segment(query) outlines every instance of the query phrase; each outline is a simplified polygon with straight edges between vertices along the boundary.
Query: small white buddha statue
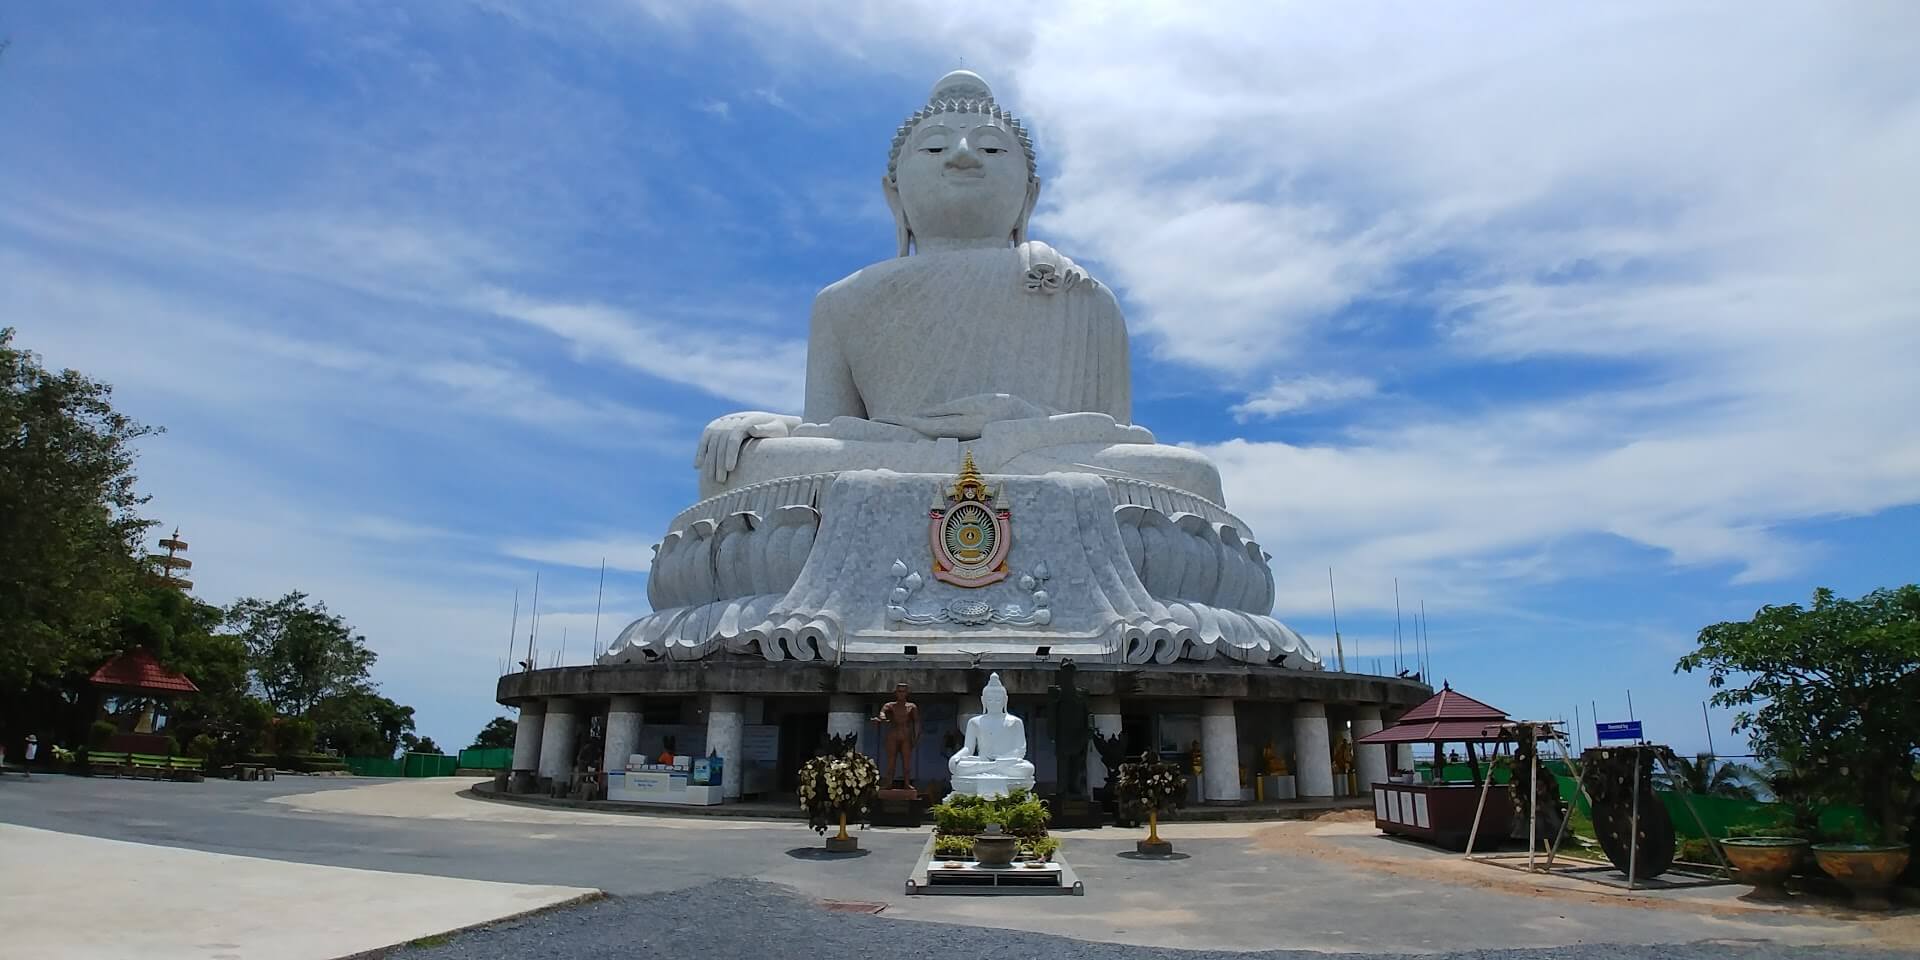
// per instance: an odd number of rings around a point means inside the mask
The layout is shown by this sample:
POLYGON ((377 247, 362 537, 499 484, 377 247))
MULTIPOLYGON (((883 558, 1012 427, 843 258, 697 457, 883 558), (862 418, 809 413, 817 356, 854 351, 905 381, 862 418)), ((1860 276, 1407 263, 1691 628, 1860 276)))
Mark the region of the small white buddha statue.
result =
POLYGON ((1015 788, 1031 789, 1035 782, 1035 767, 1026 760, 1027 743, 1023 720, 1007 712, 1008 694, 998 675, 994 672, 983 689, 981 699, 984 713, 969 720, 966 727, 964 745, 948 760, 953 792, 990 798, 1003 796, 1015 788))

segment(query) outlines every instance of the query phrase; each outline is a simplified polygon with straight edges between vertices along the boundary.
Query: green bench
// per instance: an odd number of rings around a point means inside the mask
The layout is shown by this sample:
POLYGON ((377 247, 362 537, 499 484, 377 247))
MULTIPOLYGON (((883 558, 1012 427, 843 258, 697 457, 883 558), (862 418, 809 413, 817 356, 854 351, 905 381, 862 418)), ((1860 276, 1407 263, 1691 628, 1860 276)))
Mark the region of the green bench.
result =
POLYGON ((128 769, 131 762, 131 755, 123 752, 89 751, 87 755, 88 766, 97 770, 103 768, 111 768, 116 778, 128 769))
POLYGON ((203 776, 204 762, 197 758, 103 751, 90 751, 87 756, 88 765, 96 771, 111 769, 117 778, 123 775, 138 777, 148 776, 154 779, 177 776, 183 780, 203 776))

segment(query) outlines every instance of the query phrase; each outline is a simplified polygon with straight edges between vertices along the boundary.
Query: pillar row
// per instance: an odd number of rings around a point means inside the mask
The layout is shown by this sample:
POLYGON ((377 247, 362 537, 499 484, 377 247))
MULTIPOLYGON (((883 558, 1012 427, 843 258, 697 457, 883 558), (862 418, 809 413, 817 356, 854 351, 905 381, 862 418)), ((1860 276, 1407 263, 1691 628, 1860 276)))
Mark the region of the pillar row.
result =
POLYGON ((1325 703, 1303 701, 1295 704, 1293 722, 1296 786, 1300 798, 1332 798, 1334 791, 1330 736, 1325 703))
POLYGON ((512 769, 518 771, 538 771, 546 706, 544 701, 530 701, 520 705, 513 749, 512 769))
POLYGON ((1363 737, 1380 731, 1384 725, 1380 708, 1363 706, 1355 709, 1352 732, 1355 746, 1356 770, 1359 776, 1361 793, 1370 797, 1372 784, 1386 781, 1388 776, 1387 746, 1377 744, 1363 744, 1359 742, 1363 737))
POLYGON ((724 799, 735 800, 741 798, 744 761, 742 749, 745 720, 743 696, 732 694, 713 694, 709 702, 706 744, 709 753, 722 758, 722 795, 724 799))
POLYGON ((565 698, 551 698, 547 701, 539 754, 538 773, 540 777, 564 781, 571 777, 576 747, 577 725, 577 703, 565 698))
POLYGON ((605 732, 605 748, 602 769, 607 772, 625 770, 629 758, 638 746, 643 719, 643 705, 641 697, 634 695, 616 695, 611 697, 605 732))
POLYGON ((1239 775, 1239 750, 1234 701, 1221 699, 1204 700, 1201 724, 1203 759, 1202 800, 1214 802, 1239 802, 1241 798, 1239 775))

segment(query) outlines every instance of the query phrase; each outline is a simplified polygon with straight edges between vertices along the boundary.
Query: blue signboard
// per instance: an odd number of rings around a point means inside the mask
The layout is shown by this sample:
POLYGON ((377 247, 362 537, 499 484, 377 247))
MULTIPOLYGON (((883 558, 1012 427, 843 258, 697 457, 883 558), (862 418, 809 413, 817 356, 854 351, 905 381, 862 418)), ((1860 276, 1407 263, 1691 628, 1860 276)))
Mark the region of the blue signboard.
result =
POLYGON ((1627 740, 1636 741, 1644 739, 1642 725, 1639 721, 1599 723, 1596 726, 1598 741, 1603 742, 1614 740, 1627 740))

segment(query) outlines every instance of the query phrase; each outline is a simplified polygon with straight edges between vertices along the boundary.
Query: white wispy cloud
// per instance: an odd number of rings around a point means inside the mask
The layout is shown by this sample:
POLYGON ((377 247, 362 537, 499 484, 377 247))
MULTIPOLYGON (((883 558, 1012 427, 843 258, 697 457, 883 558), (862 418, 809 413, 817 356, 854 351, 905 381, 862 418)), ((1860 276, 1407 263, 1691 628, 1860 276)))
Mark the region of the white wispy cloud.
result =
POLYGON ((1369 378, 1350 376, 1315 376, 1276 378, 1265 388, 1230 409, 1241 422, 1258 418, 1272 418, 1313 408, 1334 405, 1371 396, 1377 392, 1377 384, 1369 378))

